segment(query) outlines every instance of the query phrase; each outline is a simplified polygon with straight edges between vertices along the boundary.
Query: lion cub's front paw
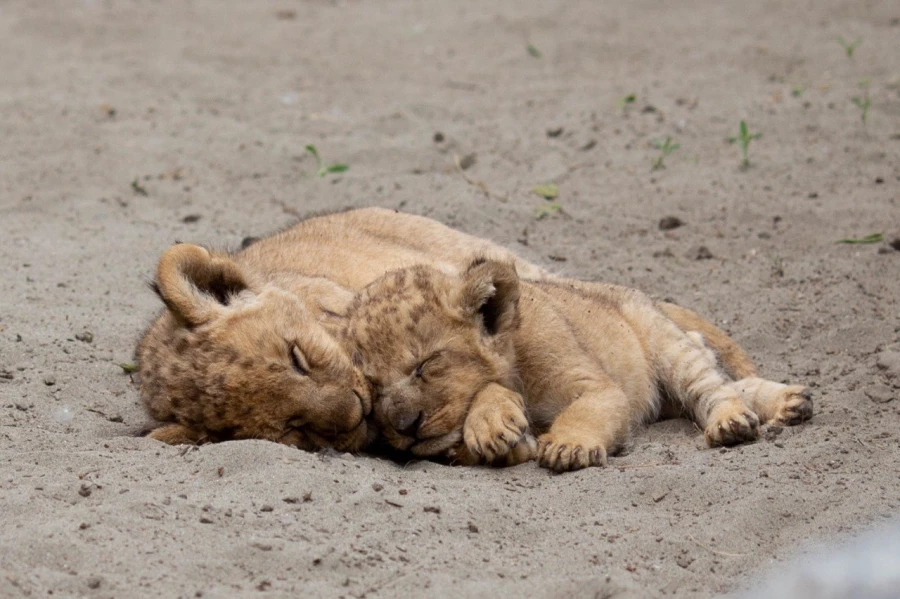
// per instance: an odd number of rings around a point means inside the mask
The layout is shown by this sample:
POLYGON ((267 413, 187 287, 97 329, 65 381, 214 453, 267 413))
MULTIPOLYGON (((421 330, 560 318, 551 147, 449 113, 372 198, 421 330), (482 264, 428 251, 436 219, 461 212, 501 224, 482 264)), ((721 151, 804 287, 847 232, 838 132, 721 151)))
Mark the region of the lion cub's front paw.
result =
POLYGON ((528 421, 525 415, 521 396, 506 389, 498 389, 488 398, 481 397, 472 408, 466 418, 463 428, 463 440, 470 452, 489 463, 501 461, 511 464, 520 463, 533 457, 534 451, 526 442, 518 451, 513 452, 523 441, 529 429, 528 421))
POLYGON ((540 466, 559 472, 576 470, 592 466, 605 466, 607 462, 607 451, 605 445, 593 440, 580 440, 556 433, 549 432, 538 437, 537 460, 540 466))
POLYGON ((710 447, 735 445, 741 443, 754 440, 759 437, 759 417, 752 411, 738 398, 720 403, 713 410, 706 427, 705 434, 706 441, 710 447))
POLYGON ((801 385, 790 385, 779 391, 778 395, 774 401, 776 406, 774 417, 767 423, 772 424, 794 426, 812 418, 813 412, 813 405, 811 393, 807 388, 801 385))

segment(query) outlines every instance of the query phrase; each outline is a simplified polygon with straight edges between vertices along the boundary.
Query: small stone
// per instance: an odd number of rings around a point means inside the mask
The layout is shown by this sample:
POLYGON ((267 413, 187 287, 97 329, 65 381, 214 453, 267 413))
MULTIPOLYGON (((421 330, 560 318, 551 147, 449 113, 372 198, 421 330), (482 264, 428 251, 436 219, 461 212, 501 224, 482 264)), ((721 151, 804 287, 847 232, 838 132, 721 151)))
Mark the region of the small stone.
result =
POLYGON ((434 133, 433 139, 434 143, 441 143, 445 141, 445 137, 443 133, 439 131, 434 133))
POLYGON ((895 250, 900 251, 900 237, 896 237, 889 243, 890 247, 894 249, 895 250))
POLYGON ((185 216, 181 219, 183 223, 189 224, 191 223, 195 223, 203 217, 199 214, 190 214, 185 216))
POLYGON ((88 588, 93 589, 97 589, 101 586, 102 582, 100 578, 96 576, 91 576, 93 577, 88 578, 87 583, 88 588))
POLYGON ((685 569, 686 569, 692 564, 694 560, 690 557, 686 555, 681 555, 676 558, 677 565, 685 569))
POLYGON ((466 170, 472 166, 477 162, 477 155, 473 152, 462 157, 459 162, 459 168, 462 170, 466 170))
POLYGON ((89 331, 85 331, 75 335, 76 339, 85 343, 92 343, 94 339, 93 334, 89 331))
POLYGON ((563 127, 556 127, 547 130, 546 133, 547 137, 554 138, 559 137, 564 131, 563 127))
POLYGON ((441 508, 437 506, 424 506, 423 511, 427 513, 431 513, 440 514, 441 512, 441 508))
POLYGON ((474 523, 470 522, 468 524, 468 528, 469 532, 473 533, 477 533, 479 532, 479 528, 474 523))
POLYGON ((303 502, 311 502, 312 500, 312 491, 307 491, 302 495, 303 502))
POLYGON ((10 370, 0 370, 0 379, 7 380, 13 380, 14 377, 12 372, 8 371, 10 370))
POLYGON ((290 504, 296 504, 300 502, 300 499, 297 497, 285 497, 284 499, 283 497, 283 502, 290 504))
POLYGON ((894 398, 894 391, 889 387, 885 385, 873 385, 865 390, 865 394, 873 401, 877 403, 886 403, 892 401, 894 398))
POLYGON ((894 351, 883 351, 876 356, 876 365, 890 378, 900 377, 900 352, 894 351))
POLYGON ((208 524, 212 524, 213 522, 210 518, 203 516, 205 517, 201 517, 199 520, 200 523, 208 524))
POLYGON ((711 251, 705 246, 699 246, 695 248, 688 252, 687 256, 692 259, 697 260, 703 260, 712 259, 713 255, 711 251))
POLYGON ((808 198, 813 199, 815 199, 819 197, 819 196, 818 192, 817 192, 813 191, 815 192, 811 192, 808 194, 808 198))
POLYGON ((373 483, 372 488, 375 492, 379 492, 383 490, 383 485, 379 483, 375 482, 377 483, 373 483))
POLYGON ((90 485, 86 483, 82 483, 81 487, 80 487, 78 492, 80 496, 85 497, 89 497, 92 493, 90 485))
POLYGON ((44 377, 43 381, 45 385, 49 386, 53 386, 57 383, 55 376, 51 375, 47 375, 49 376, 44 377))
POLYGON ((884 178, 882 177, 876 177, 875 182, 875 184, 883 184, 884 182, 884 178))
POLYGON ((269 505, 263 505, 260 509, 261 512, 273 512, 274 510, 273 506, 269 505))
POLYGON ((404 496, 408 494, 408 490, 406 489, 401 489, 398 491, 400 495, 404 495, 404 496))
POLYGON ((673 216, 666 216, 660 220, 658 225, 659 229, 664 231, 671 230, 681 227, 685 224, 680 218, 673 216))

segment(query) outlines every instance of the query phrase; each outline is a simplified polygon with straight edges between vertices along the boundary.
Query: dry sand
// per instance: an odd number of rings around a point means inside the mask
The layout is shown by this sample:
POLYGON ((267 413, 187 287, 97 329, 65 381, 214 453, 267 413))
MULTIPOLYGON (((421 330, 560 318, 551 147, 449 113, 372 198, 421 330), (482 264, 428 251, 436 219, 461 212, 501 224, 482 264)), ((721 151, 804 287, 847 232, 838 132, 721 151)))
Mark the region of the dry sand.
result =
POLYGON ((900 5, 890 0, 717 1, 327 2, 9 0, 0 4, 0 372, 0 596, 17 596, 321 596, 466 595, 698 597, 740 590, 796 552, 886 525, 900 507, 900 364, 900 254, 885 243, 840 246, 835 240, 882 231, 889 241, 900 234, 900 5), (771 378, 811 384, 816 394, 814 421, 732 450, 708 450, 692 426, 680 420, 650 426, 611 467, 555 476, 530 464, 506 470, 452 468, 421 461, 403 466, 370 456, 310 454, 265 442, 236 442, 191 449, 170 447, 135 436, 147 424, 135 386, 116 364, 129 361, 138 335, 160 306, 145 284, 160 252, 177 239, 231 246, 311 212, 365 204, 401 208, 498 241, 540 264, 571 275, 625 284, 692 306, 734 333, 771 378), (742 118, 764 137, 751 142, 749 170, 739 170, 740 150, 726 142, 742 118), (556 183, 563 212, 537 221, 535 184, 556 183), (349 173, 318 178, 304 145, 315 144, 327 162, 349 162, 349 173), (669 135, 681 146, 653 173, 654 141, 669 135), (489 187, 490 196, 454 171, 453 156, 477 155, 465 175, 489 187), (871 100, 866 129, 853 103, 865 78, 871 100), (862 41, 849 59, 835 37, 862 41), (657 224, 668 215, 687 223, 666 233, 657 224))

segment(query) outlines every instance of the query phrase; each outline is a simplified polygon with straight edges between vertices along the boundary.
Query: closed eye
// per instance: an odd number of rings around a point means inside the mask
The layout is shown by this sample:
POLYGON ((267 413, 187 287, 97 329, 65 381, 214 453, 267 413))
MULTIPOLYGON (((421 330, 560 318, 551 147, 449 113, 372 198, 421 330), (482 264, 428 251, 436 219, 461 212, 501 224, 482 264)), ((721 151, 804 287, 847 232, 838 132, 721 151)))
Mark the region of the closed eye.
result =
POLYGON ((414 371, 414 376, 417 378, 423 378, 427 365, 440 355, 440 352, 436 352, 417 365, 414 371))
POLYGON ((290 352, 291 361, 294 369, 297 373, 303 376, 309 376, 310 366, 304 355, 296 345, 292 345, 290 352))

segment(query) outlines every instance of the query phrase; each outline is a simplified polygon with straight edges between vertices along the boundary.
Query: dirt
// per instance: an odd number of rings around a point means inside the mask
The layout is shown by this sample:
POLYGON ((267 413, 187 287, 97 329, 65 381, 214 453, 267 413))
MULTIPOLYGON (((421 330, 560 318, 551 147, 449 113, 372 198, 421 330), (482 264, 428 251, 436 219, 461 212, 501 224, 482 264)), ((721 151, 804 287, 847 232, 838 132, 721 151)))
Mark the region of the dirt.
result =
POLYGON ((896 2, 588 1, 413 2, 51 1, 10 0, 0 5, 0 257, 4 282, 0 306, 0 596, 21 596, 411 596, 709 596, 743 589, 819 544, 834 545, 896 519, 900 505, 900 391, 896 357, 900 347, 900 9, 896 2), (686 420, 649 425, 609 467, 555 476, 530 464, 503 470, 395 462, 365 455, 311 454, 265 442, 233 442, 187 450, 137 437, 148 424, 128 369, 136 339, 160 306, 146 284, 160 252, 178 239, 231 248, 312 212, 369 204, 403 209, 500 242, 537 263, 572 276, 631 285, 692 307, 733 333, 772 379, 806 383, 815 391, 815 419, 736 449, 710 450, 686 420), (735 137, 742 119, 754 134, 745 169, 735 137), (350 170, 320 175, 308 145, 315 145, 325 165, 347 164, 350 170), (652 171, 666 136, 680 146, 652 171), (559 194, 550 202, 531 190, 553 184, 559 194), (848 58, 836 38, 862 41, 848 58), (837 244, 882 232, 884 242, 837 244), (871 98, 865 124, 854 98, 871 98))

